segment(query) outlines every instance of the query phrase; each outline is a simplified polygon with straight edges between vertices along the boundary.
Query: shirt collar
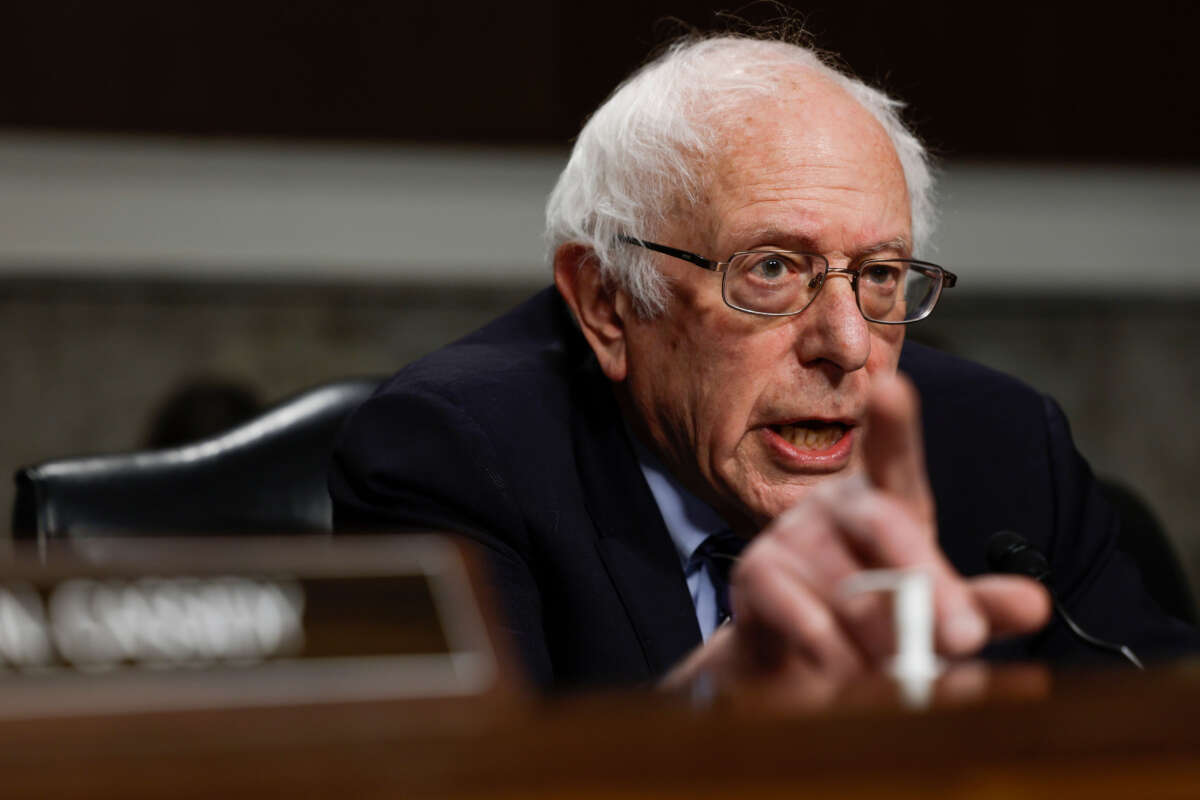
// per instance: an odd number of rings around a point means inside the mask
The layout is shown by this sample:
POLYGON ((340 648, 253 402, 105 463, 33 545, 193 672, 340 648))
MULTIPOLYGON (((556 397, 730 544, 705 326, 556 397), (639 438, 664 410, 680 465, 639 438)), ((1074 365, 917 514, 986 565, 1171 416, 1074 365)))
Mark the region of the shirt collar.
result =
POLYGON ((710 535, 730 529, 723 519, 707 504, 693 495, 675 479, 657 457, 634 436, 632 431, 628 431, 637 459, 685 570, 693 554, 710 535))

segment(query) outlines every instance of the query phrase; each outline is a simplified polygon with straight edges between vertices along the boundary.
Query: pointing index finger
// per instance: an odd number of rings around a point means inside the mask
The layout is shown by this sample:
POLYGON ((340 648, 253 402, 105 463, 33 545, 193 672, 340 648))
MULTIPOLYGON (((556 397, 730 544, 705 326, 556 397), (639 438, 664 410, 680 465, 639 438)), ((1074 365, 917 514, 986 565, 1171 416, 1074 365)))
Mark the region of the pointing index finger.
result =
POLYGON ((932 525, 934 521, 934 505, 927 477, 923 446, 923 438, 918 395, 910 380, 900 374, 879 377, 874 383, 868 405, 866 437, 864 443, 864 454, 867 477, 874 486, 904 503, 918 518, 932 525))

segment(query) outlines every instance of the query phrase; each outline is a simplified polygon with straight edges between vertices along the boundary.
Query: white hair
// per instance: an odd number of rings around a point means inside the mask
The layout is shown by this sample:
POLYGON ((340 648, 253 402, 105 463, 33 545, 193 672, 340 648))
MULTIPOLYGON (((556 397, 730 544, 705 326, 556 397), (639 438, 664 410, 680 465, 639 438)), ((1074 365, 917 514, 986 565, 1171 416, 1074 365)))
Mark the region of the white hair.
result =
POLYGON ((806 67, 841 87, 881 124, 897 152, 909 193, 914 248, 919 251, 929 239, 934 223, 933 178, 928 156, 922 144, 900 119, 902 103, 829 65, 818 53, 799 44, 734 35, 691 37, 678 42, 626 79, 587 121, 546 205, 546 236, 551 262, 560 245, 576 242, 589 248, 604 280, 629 292, 642 316, 652 317, 666 309, 668 294, 664 278, 654 266, 650 252, 619 243, 619 234, 651 238, 674 216, 699 206, 704 192, 704 163, 718 143, 717 119, 751 99, 771 95, 784 80, 794 79, 796 73, 780 67, 806 67))

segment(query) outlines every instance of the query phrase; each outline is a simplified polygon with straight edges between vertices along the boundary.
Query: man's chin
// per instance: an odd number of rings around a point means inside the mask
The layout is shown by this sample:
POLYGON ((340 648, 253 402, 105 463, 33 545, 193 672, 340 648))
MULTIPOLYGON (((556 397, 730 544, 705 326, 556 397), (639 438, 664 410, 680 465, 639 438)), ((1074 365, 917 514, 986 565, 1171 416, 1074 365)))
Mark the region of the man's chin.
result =
POLYGON ((860 472, 859 459, 855 458, 838 471, 816 474, 794 474, 774 471, 770 478, 764 481, 752 491, 742 495, 743 507, 749 510, 748 516, 760 530, 780 515, 801 501, 806 495, 820 486, 860 472))

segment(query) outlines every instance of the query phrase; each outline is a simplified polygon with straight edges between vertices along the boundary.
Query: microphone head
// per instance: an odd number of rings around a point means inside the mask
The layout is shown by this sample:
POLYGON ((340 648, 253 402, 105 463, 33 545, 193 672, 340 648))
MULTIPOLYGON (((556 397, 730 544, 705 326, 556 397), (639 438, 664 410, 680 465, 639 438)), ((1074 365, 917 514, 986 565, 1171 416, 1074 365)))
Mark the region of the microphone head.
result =
POLYGON ((1001 531, 992 535, 988 542, 986 554, 988 562, 993 571, 1027 576, 1039 581, 1049 588, 1051 570, 1045 557, 1022 536, 1012 531, 1001 531))

